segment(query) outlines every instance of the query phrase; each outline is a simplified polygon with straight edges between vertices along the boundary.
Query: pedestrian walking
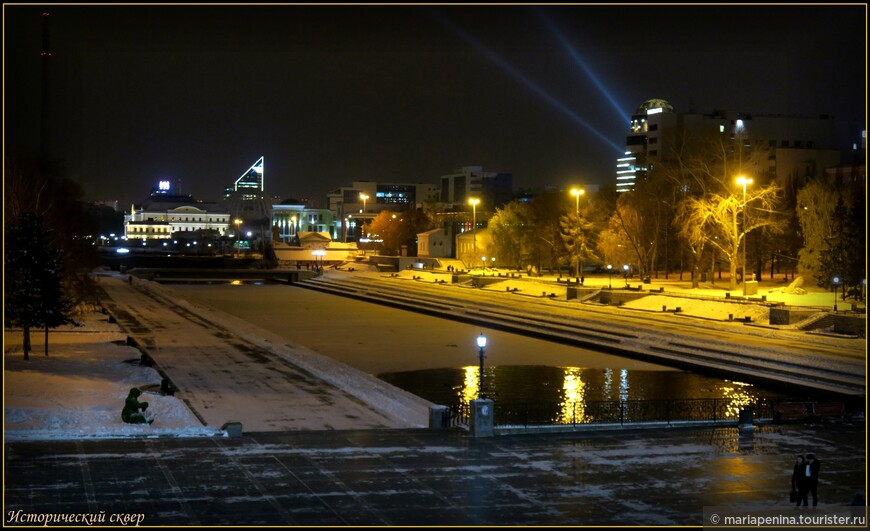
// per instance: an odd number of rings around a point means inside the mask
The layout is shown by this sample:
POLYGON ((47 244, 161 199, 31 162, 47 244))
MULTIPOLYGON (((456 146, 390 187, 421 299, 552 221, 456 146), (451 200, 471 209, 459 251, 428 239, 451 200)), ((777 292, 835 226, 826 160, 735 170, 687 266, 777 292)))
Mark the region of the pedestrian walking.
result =
POLYGON ((790 502, 793 503, 797 502, 798 506, 800 505, 800 495, 802 484, 806 483, 805 476, 805 460, 803 455, 798 455, 793 469, 793 474, 791 478, 791 485, 790 502))
MULTIPOLYGON (((807 454, 806 474, 808 482, 807 488, 813 499, 812 506, 816 507, 818 502, 817 493, 818 479, 819 475, 820 463, 813 453, 807 454)), ((804 499, 804 505, 807 506, 807 498, 805 494, 804 499)))

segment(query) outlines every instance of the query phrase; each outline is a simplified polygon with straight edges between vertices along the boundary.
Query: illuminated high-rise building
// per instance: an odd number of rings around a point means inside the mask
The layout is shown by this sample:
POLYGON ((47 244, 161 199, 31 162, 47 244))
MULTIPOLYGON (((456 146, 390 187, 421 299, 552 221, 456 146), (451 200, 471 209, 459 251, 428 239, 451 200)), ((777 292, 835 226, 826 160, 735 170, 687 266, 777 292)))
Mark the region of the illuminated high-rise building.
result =
POLYGON ((264 190, 264 157, 261 156, 256 162, 237 179, 232 186, 227 188, 225 197, 229 197, 232 192, 240 192, 241 200, 251 200, 262 199, 262 193, 264 190))
POLYGON ((783 188, 794 191, 813 175, 821 175, 825 169, 838 165, 845 147, 838 136, 842 125, 827 115, 809 117, 805 116, 754 114, 716 110, 707 115, 692 111, 679 113, 667 100, 651 99, 642 103, 632 115, 626 139, 625 155, 617 160, 616 187, 618 192, 630 191, 660 163, 675 160, 678 156, 692 157, 710 148, 706 141, 718 134, 724 143, 747 150, 766 149, 765 158, 753 161, 747 171, 777 182, 783 188))

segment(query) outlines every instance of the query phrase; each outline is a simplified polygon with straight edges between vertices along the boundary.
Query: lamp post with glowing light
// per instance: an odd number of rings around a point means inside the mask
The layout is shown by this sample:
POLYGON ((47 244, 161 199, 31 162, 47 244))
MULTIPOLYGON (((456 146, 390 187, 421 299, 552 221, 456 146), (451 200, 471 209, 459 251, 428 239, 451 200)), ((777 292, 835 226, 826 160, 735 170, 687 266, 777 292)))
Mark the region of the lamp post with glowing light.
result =
POLYGON ((612 289, 612 265, 608 263, 607 268, 609 276, 609 289, 612 289))
POLYGON ((485 398, 484 385, 484 367, 485 349, 487 342, 487 338, 482 332, 476 339, 477 346, 479 347, 479 388, 478 399, 485 398))
POLYGON ((472 264, 476 259, 477 248, 476 243, 476 206, 480 203, 480 199, 476 198, 470 198, 469 201, 473 208, 473 225, 472 229, 473 235, 473 253, 472 264))
MULTIPOLYGON (((363 206, 362 213, 365 214, 366 210, 366 204, 367 200, 369 197, 368 195, 364 193, 360 193, 359 197, 363 202, 363 206)), ((361 238, 364 234, 363 230, 365 222, 365 218, 364 216, 361 222, 361 238)))
POLYGON ((743 191, 743 202, 742 206, 743 212, 743 223, 744 237, 742 274, 743 288, 743 296, 747 296, 746 273, 746 249, 748 242, 748 233, 746 230, 746 188, 748 184, 752 184, 753 182, 752 178, 747 178, 743 176, 739 176, 737 179, 737 183, 742 185, 743 191))
POLYGON ((573 188, 575 189, 571 189, 570 193, 575 196, 576 200, 576 213, 580 214, 579 213, 579 202, 580 196, 584 195, 585 194, 585 190, 581 188, 573 188))
MULTIPOLYGON (((581 188, 574 188, 569 192, 575 196, 575 212, 577 216, 578 222, 578 238, 580 235, 580 229, 579 202, 580 196, 585 195, 585 190, 581 188)), ((581 252, 577 263, 575 275, 576 279, 580 277, 580 273, 582 269, 582 248, 581 252)))
POLYGON ((233 221, 236 226, 236 234, 237 238, 235 243, 235 247, 236 253, 233 255, 236 256, 240 251, 241 233, 240 228, 242 223, 243 223, 242 219, 237 218, 233 221))
POLYGON ((326 250, 322 249, 312 250, 312 253, 315 257, 315 265, 318 274, 322 274, 323 262, 323 258, 326 254, 326 250), (317 265, 317 260, 319 256, 320 260, 320 266, 317 265))
POLYGON ((832 279, 834 298, 833 307, 833 311, 836 313, 838 309, 837 302, 837 291, 838 285, 840 282, 840 278, 836 276, 832 279))

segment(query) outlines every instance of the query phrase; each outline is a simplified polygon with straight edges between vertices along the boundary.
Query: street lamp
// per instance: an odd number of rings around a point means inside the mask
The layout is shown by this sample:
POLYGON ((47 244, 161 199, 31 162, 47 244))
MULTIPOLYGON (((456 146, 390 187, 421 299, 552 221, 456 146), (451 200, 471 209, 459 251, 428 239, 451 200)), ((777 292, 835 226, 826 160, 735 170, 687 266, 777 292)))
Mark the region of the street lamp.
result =
POLYGON ((315 265, 319 274, 322 274, 323 261, 323 257, 326 253, 326 250, 322 249, 312 250, 312 253, 315 257, 315 265), (317 265, 317 260, 318 256, 320 259, 320 265, 318 269, 317 265))
POLYGON ((482 256, 481 258, 483 266, 482 264, 482 266, 484 274, 485 276, 486 262, 486 256, 482 256))
POLYGON ((624 272, 624 277, 626 284, 626 288, 628 285, 629 266, 628 264, 624 264, 623 268, 624 272))
MULTIPOLYGON (((369 197, 366 193, 360 193, 359 197, 363 202, 363 207, 362 212, 365 216, 366 209, 366 202, 369 197)), ((365 217, 361 221, 361 229, 360 240, 365 234, 364 230, 365 222, 365 217)))
MULTIPOLYGON (((240 249, 240 244, 241 238, 240 227, 243 222, 242 219, 237 218, 233 221, 236 226, 236 232, 239 238, 235 243, 235 248, 234 257, 238 256, 240 249)), ((173 242, 176 243, 178 242, 173 242)))
POLYGON ((609 276, 609 289, 612 289, 612 265, 608 263, 607 268, 609 276))
POLYGON ((473 235, 473 261, 476 257, 477 248, 476 245, 476 206, 480 203, 480 199, 476 198, 469 198, 469 204, 471 204, 473 208, 473 225, 472 229, 473 235))
POLYGON ((748 234, 746 230, 746 188, 748 184, 752 184, 753 182, 752 178, 747 178, 743 176, 739 176, 736 182, 742 185, 743 189, 743 202, 742 206, 743 210, 743 230, 744 230, 742 278, 743 284, 743 296, 747 296, 746 273, 746 251, 748 234))
POLYGON ((834 301, 833 305, 833 309, 836 314, 838 308, 837 303, 837 288, 840 281, 840 278, 835 276, 832 280, 833 284, 834 301))
MULTIPOLYGON (((579 202, 580 196, 585 195, 585 189, 579 188, 574 188, 569 192, 575 196, 575 211, 577 215, 578 221, 578 237, 579 235, 580 228, 579 209, 579 202)), ((582 267, 582 248, 580 249, 581 253, 578 259, 576 272, 575 277, 579 278, 581 273, 582 267)))
POLYGON ((487 337, 482 333, 477 337, 476 341, 479 348, 479 390, 478 399, 485 398, 484 387, 484 367, 485 349, 487 342, 487 337))
POLYGON ((585 190, 581 188, 574 188, 570 190, 570 193, 575 196, 576 200, 576 213, 580 214, 579 213, 579 202, 580 196, 581 196, 585 194, 585 190))

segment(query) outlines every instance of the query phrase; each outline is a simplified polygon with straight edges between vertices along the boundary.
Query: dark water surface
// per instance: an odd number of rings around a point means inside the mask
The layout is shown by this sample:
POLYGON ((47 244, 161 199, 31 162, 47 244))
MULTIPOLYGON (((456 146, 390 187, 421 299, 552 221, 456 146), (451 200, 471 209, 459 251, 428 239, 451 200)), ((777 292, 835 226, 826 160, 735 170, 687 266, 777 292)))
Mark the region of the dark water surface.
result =
POLYGON ((687 400, 714 399, 732 415, 759 397, 774 398, 784 396, 772 389, 671 368, 654 363, 558 344, 497 330, 490 330, 460 322, 400 310, 370 303, 283 285, 215 285, 171 286, 184 296, 237 316, 323 354, 370 373, 398 387, 440 405, 461 406, 478 397, 480 391, 478 357, 474 339, 482 331, 490 338, 485 365, 485 394, 503 405, 540 404, 543 409, 535 415, 538 422, 570 422, 593 410, 596 402, 687 400))
MULTIPOLYGON (((666 401, 696 399, 717 399, 718 409, 733 417, 744 407, 751 405, 758 398, 774 398, 784 396, 777 392, 745 383, 704 376, 686 371, 651 371, 622 369, 536 366, 496 366, 484 368, 484 394, 515 414, 533 410, 531 422, 589 422, 594 403, 606 401, 666 401)), ((477 397, 480 389, 478 365, 460 368, 427 370, 379 374, 379 378, 437 404, 449 406, 464 406, 477 397)))

